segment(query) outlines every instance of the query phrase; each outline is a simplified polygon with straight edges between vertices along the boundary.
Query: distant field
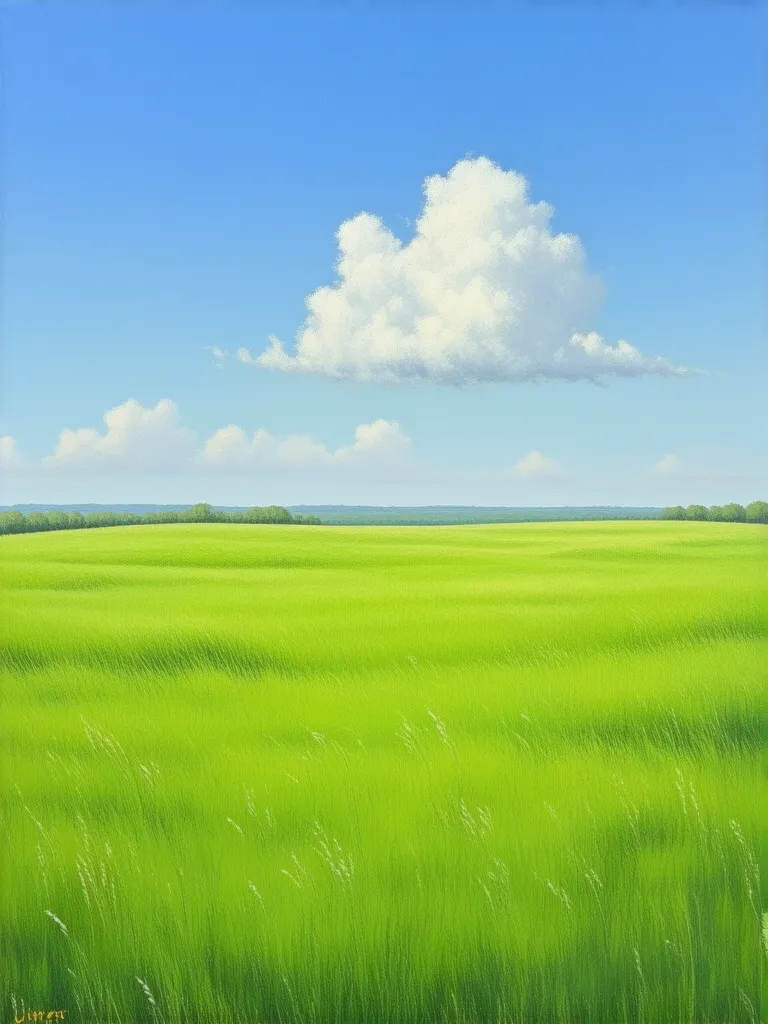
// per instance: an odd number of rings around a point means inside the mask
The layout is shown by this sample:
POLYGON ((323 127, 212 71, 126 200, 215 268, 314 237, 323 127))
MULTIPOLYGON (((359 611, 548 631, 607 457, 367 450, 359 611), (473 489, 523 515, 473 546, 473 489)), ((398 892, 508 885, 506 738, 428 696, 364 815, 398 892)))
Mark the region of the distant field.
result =
POLYGON ((323 523, 330 525, 456 525, 463 524, 568 521, 631 520, 653 520, 661 517, 662 509, 651 507, 486 507, 451 506, 388 507, 341 506, 292 506, 291 511, 319 516, 323 523))
POLYGON ((759 1024, 762 977, 760 839, 766 816, 761 807, 760 718, 766 675, 766 527, 739 524, 623 522, 427 528, 176 525, 2 537, 2 815, 5 843, 0 887, 3 1013, 64 1009, 70 1023, 429 1024, 759 1024))

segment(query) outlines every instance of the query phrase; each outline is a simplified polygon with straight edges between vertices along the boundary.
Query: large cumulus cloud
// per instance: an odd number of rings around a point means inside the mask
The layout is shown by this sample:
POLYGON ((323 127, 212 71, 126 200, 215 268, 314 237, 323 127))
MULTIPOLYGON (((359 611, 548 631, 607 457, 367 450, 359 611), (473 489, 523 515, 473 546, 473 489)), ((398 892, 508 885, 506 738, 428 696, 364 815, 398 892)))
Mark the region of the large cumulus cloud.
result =
POLYGON ((527 381, 547 378, 596 380, 604 376, 677 375, 691 372, 658 356, 646 356, 623 339, 611 345, 589 328, 603 298, 602 282, 587 269, 584 250, 578 236, 551 232, 552 207, 543 202, 531 203, 525 178, 484 158, 460 160, 446 176, 434 175, 424 182, 424 206, 411 241, 404 245, 376 216, 364 212, 343 223, 338 231, 338 282, 318 289, 306 299, 308 314, 296 337, 293 353, 276 337, 258 357, 241 348, 237 358, 279 370, 314 372, 338 379, 402 384, 423 380, 456 386, 495 381, 527 381))

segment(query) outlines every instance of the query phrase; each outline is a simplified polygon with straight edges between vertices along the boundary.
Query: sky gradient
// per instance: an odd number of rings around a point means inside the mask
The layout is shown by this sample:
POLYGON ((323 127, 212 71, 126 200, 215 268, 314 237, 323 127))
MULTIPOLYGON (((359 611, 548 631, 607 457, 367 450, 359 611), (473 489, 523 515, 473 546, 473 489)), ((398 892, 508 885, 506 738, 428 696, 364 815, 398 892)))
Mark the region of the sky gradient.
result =
POLYGON ((2 502, 145 502, 548 505, 709 503, 767 498, 765 301, 765 10, 761 8, 422 10, 352 5, 284 10, 202 5, 164 10, 17 5, 1 11, 3 190, 2 502))

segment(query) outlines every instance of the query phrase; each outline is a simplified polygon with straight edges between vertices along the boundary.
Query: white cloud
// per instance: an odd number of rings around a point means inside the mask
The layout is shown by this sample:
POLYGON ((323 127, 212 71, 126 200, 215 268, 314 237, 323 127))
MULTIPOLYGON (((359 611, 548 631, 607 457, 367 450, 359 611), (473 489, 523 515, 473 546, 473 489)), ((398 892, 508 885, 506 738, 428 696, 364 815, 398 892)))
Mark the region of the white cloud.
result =
POLYGON ((269 348, 258 357, 241 348, 235 356, 239 361, 287 371, 314 372, 341 379, 401 384, 422 380, 455 386, 492 381, 526 381, 548 378, 596 380, 603 375, 680 374, 691 372, 660 357, 647 357, 623 340, 612 346, 587 327, 602 302, 603 288, 598 278, 588 272, 583 247, 575 234, 553 234, 549 225, 554 210, 547 203, 529 203, 526 178, 482 158, 460 160, 446 176, 433 175, 424 182, 425 203, 412 240, 404 245, 376 216, 364 212, 344 222, 338 230, 338 283, 315 290, 306 300, 308 315, 297 336, 294 355, 287 353, 281 340, 271 336, 269 348))
POLYGON ((215 345, 213 346, 205 346, 206 350, 211 352, 213 362, 213 366, 217 369, 222 369, 229 355, 227 351, 215 345))
POLYGON ((66 429, 61 432, 53 454, 43 460, 44 466, 51 469, 64 468, 80 470, 154 472, 172 470, 192 454, 194 447, 194 433, 178 424, 178 410, 174 402, 163 398, 152 408, 146 408, 133 398, 105 412, 103 419, 107 429, 103 434, 92 428, 66 429))
POLYGON ((404 433, 399 423, 395 421, 388 421, 380 418, 369 424, 362 424, 355 428, 355 442, 351 447, 339 449, 336 458, 351 459, 362 457, 371 457, 390 459, 407 456, 411 447, 411 441, 404 433))
POLYGON ((411 452, 411 442, 397 422, 379 419, 371 423, 356 426, 354 443, 333 450, 307 436, 301 435, 275 436, 262 429, 258 430, 250 437, 239 426, 231 425, 217 431, 206 442, 201 454, 201 461, 209 466, 228 467, 259 467, 265 469, 363 469, 387 464, 396 465, 408 462, 411 452))
POLYGON ((0 436, 0 468, 10 468, 19 464, 20 460, 15 439, 11 435, 0 436))
POLYGON ((677 476, 680 472, 682 467, 680 459, 676 454, 671 453, 663 456, 652 468, 653 474, 664 477, 677 476))
POLYGON ((558 463, 547 457, 537 450, 533 450, 516 463, 511 470, 512 475, 525 478, 551 476, 556 475, 561 471, 558 463))
MULTIPOLYGON (((107 431, 100 433, 93 428, 63 429, 53 454, 41 460, 44 469, 96 474, 112 473, 197 475, 222 471, 297 472, 324 470, 347 471, 352 474, 406 468, 411 460, 411 442, 397 422, 380 419, 356 426, 352 443, 332 449, 308 436, 295 434, 276 436, 261 428, 250 436, 238 425, 230 425, 216 431, 200 448, 192 431, 180 425, 178 409, 172 400, 163 399, 152 408, 145 408, 134 398, 106 412, 104 419, 107 431)), ((1 438, 0 443, 0 460, 14 456, 13 438, 1 438)))
POLYGON ((4 502, 186 502, 200 500, 236 505, 279 503, 377 504, 566 505, 621 504, 628 505, 748 502, 765 494, 765 465, 750 466, 737 458, 727 467, 693 465, 668 452, 655 465, 625 464, 619 473, 595 465, 589 473, 572 471, 536 449, 506 468, 486 466, 480 452, 470 465, 447 462, 431 463, 419 458, 403 428, 395 421, 382 418, 358 425, 347 442, 329 445, 311 436, 293 433, 281 435, 261 429, 251 433, 236 425, 224 427, 202 442, 180 424, 177 406, 166 398, 148 409, 132 399, 107 412, 102 432, 89 428, 63 431, 53 454, 42 460, 19 458, 13 437, 0 437, 0 478, 4 502))
POLYGON ((239 348, 236 352, 236 359, 241 362, 247 365, 258 365, 259 361, 259 357, 253 357, 247 348, 239 348))

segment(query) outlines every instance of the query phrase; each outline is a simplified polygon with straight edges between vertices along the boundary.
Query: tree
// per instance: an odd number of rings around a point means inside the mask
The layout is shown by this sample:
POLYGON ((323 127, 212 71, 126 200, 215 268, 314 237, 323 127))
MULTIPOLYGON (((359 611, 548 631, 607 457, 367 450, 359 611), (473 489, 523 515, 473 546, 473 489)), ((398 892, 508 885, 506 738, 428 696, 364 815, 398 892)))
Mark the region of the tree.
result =
POLYGON ((722 510, 723 520, 727 522, 746 522, 746 511, 743 506, 733 503, 723 506, 722 510))
POLYGON ((68 529, 70 524, 68 514, 60 511, 52 510, 47 513, 48 524, 48 528, 52 530, 59 530, 68 529))
POLYGON ((110 511, 88 513, 85 517, 85 524, 86 528, 97 528, 110 527, 118 525, 117 517, 115 513, 110 511))
POLYGON ((322 520, 315 516, 293 516, 285 507, 274 505, 229 513, 214 509, 209 503, 199 503, 181 512, 169 511, 148 512, 143 515, 131 512, 102 511, 89 513, 85 516, 78 512, 64 512, 56 510, 45 512, 32 512, 26 517, 18 511, 0 512, 0 534, 4 534, 55 530, 151 524, 185 523, 243 523, 320 525, 322 520))
POLYGON ((31 532, 47 531, 50 527, 48 517, 46 513, 38 512, 31 512, 27 517, 27 530, 31 532))
POLYGON ((660 518, 668 520, 684 520, 686 517, 686 511, 684 507, 680 506, 676 506, 672 507, 668 507, 663 510, 660 518))
POLYGON ((121 526, 136 525, 140 524, 142 520, 141 516, 135 513, 127 512, 119 512, 115 514, 115 525, 121 526))
POLYGON ((755 501, 746 506, 746 521, 750 523, 759 523, 768 524, 768 503, 764 501, 755 501))
POLYGON ((27 531, 27 522, 25 516, 20 512, 16 510, 0 513, 0 534, 9 534, 22 533, 27 531))
POLYGON ((206 503, 198 503, 179 514, 179 522, 196 523, 209 522, 213 521, 213 509, 211 505, 206 503))
POLYGON ((142 524, 158 524, 179 523, 179 513, 176 511, 159 511, 146 513, 141 518, 142 524))
POLYGON ((723 510, 721 506, 712 506, 708 508, 707 515, 707 519, 710 521, 723 521, 723 510))
POLYGON ((687 506, 685 518, 688 520, 701 521, 707 521, 707 509, 702 505, 694 505, 687 506))
POLYGON ((288 524, 293 522, 293 518, 291 514, 287 509, 274 505, 264 507, 254 507, 249 509, 245 514, 245 520, 250 523, 277 523, 288 524))
POLYGON ((254 524, 262 524, 267 522, 266 515, 266 511, 264 507, 252 507, 243 513, 243 522, 254 524))

